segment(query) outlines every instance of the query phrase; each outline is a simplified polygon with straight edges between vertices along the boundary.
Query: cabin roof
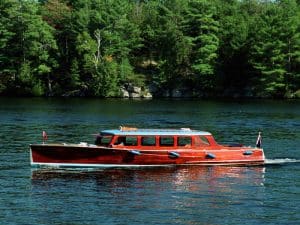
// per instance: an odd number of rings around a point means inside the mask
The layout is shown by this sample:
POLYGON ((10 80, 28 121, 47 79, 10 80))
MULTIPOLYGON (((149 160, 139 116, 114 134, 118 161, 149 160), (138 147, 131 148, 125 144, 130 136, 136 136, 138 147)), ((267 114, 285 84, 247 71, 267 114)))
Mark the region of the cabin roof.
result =
POLYGON ((133 135, 152 136, 159 135, 163 136, 164 135, 179 136, 183 136, 202 135, 211 135, 211 133, 203 131, 194 130, 188 129, 190 128, 172 129, 141 129, 136 128, 132 129, 119 129, 105 130, 101 131, 101 135, 119 135, 117 136, 124 135, 133 135))

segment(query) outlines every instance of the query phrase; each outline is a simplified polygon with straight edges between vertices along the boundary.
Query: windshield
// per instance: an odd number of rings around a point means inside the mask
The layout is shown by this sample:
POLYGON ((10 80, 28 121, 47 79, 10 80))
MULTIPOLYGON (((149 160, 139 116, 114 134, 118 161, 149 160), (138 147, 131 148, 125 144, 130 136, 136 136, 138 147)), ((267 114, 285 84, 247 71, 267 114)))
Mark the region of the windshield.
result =
POLYGON ((110 143, 112 138, 112 135, 98 135, 96 138, 95 143, 96 145, 101 146, 105 146, 105 147, 109 146, 110 143))

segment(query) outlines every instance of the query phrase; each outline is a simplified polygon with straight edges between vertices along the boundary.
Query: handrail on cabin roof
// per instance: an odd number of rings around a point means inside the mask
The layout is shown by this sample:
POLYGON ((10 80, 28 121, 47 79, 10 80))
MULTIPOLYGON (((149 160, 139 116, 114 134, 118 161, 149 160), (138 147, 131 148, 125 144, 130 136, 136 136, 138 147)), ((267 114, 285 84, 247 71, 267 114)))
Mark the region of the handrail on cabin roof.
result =
POLYGON ((171 128, 167 129, 142 129, 134 127, 120 126, 119 129, 121 131, 166 131, 164 132, 171 131, 169 132, 178 131, 193 131, 189 128, 186 128, 172 129, 171 128))
POLYGON ((119 129, 105 130, 101 131, 101 134, 116 135, 212 135, 208 132, 195 130, 191 130, 190 128, 168 129, 142 129, 134 127, 128 127, 120 126, 119 129))

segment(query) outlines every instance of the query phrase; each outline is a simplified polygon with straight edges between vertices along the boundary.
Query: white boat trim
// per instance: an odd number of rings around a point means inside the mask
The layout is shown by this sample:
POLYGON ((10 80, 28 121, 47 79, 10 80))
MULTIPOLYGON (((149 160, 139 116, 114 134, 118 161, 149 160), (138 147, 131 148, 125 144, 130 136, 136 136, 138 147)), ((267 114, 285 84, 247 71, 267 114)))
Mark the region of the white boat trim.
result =
POLYGON ((39 163, 31 162, 32 167, 33 166, 42 167, 52 167, 56 168, 67 167, 73 168, 71 167, 86 168, 124 168, 129 167, 127 168, 142 167, 163 167, 176 166, 176 164, 153 164, 145 165, 127 164, 100 164, 82 163, 39 163))
POLYGON ((253 165, 261 165, 263 161, 258 161, 238 160, 230 160, 232 161, 215 162, 207 161, 203 161, 199 162, 195 161, 190 163, 180 164, 151 164, 147 165, 127 164, 102 164, 80 163, 41 163, 31 162, 31 166, 36 167, 42 167, 63 168, 114 168, 137 168, 158 167, 164 167, 185 166, 201 166, 228 165, 248 165, 246 164, 253 165))

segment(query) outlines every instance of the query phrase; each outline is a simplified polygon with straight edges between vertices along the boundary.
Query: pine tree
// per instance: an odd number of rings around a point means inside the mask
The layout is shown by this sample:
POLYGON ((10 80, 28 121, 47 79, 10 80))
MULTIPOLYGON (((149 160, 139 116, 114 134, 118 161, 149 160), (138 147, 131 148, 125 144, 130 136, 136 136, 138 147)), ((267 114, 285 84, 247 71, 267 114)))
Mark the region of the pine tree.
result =
POLYGON ((298 64, 297 60, 299 57, 299 15, 297 11, 297 6, 295 1, 284 1, 276 3, 265 3, 262 13, 255 22, 255 27, 259 27, 259 30, 255 30, 256 33, 251 50, 251 62, 253 66, 257 71, 257 86, 259 95, 274 97, 282 97, 292 89, 295 89, 292 80, 297 79, 297 71, 293 71, 298 64))
POLYGON ((219 22, 215 19, 216 15, 216 7, 212 2, 204 0, 193 0, 189 2, 188 10, 186 16, 186 27, 188 34, 192 39, 193 46, 192 67, 194 72, 196 76, 196 82, 198 82, 198 88, 201 90, 212 90, 215 85, 215 76, 216 61, 218 57, 219 39, 217 35, 219 30, 219 22))

